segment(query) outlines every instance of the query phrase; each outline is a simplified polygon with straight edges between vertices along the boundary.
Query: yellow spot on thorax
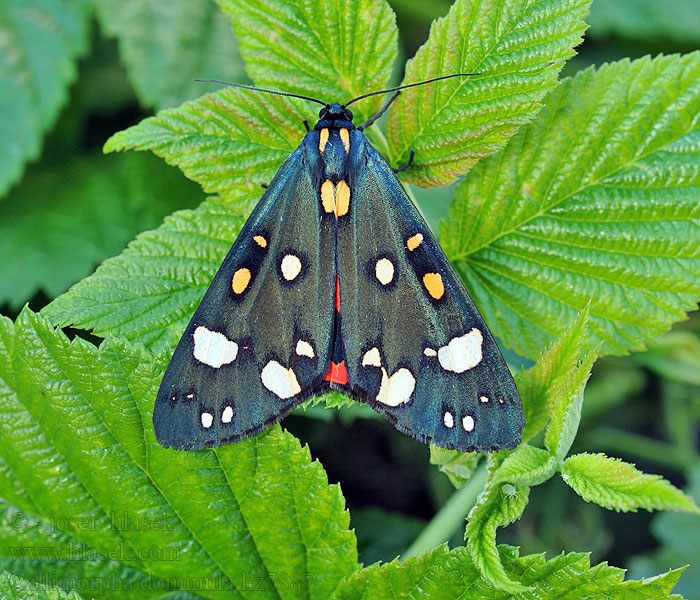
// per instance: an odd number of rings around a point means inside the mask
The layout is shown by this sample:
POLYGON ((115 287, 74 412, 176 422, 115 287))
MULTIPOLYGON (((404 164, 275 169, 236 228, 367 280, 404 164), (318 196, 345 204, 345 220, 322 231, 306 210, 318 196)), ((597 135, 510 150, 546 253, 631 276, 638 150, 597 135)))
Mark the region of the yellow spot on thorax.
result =
POLYGON ((232 281, 232 288, 235 294, 241 294, 247 287, 251 279, 251 273, 249 269, 245 268, 239 268, 234 274, 232 281))
POLYGON ((406 243, 409 251, 415 250, 423 241, 423 237, 421 233, 417 233, 408 239, 406 243))
POLYGON ((265 248, 267 245, 267 241, 264 236, 258 235, 253 237, 254 240, 260 247, 265 248))
POLYGON ((441 275, 438 273, 426 273, 423 277, 423 283, 429 294, 436 299, 440 299, 444 294, 445 290, 441 275))
POLYGON ((342 127, 339 131, 340 136, 344 146, 346 153, 349 153, 350 147, 350 142, 348 129, 342 127))
POLYGON ((327 144, 329 136, 329 132, 328 128, 324 128, 320 130, 319 145, 319 150, 322 154, 324 152, 326 144, 327 144))

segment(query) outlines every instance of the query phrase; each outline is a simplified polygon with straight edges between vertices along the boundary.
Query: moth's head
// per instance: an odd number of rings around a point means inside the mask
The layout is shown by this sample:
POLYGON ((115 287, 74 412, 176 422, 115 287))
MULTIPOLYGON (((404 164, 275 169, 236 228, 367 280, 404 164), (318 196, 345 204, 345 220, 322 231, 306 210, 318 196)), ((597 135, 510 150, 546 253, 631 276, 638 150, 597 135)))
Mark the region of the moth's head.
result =
POLYGON ((319 112, 319 122, 316 124, 315 129, 320 129, 328 127, 337 129, 346 128, 350 129, 355 127, 352 125, 353 114, 351 110, 337 103, 332 103, 323 107, 319 112))

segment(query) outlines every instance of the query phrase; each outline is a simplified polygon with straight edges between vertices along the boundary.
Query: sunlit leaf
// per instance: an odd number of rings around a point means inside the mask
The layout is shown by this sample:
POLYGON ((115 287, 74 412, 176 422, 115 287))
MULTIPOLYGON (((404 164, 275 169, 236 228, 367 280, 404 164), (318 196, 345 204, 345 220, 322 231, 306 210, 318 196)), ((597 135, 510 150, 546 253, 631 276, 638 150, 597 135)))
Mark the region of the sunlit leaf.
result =
MULTIPOLYGON (((217 0, 222 9, 230 18, 235 30, 248 73, 258 86, 310 96, 326 102, 344 102, 360 95, 386 86, 397 52, 397 31, 393 12, 385 0, 346 0, 342 2, 309 2, 301 0, 217 0)), ((371 115, 382 102, 382 98, 372 98, 352 107, 361 115, 371 115)))
MULTIPOLYGON (((349 518, 339 486, 329 485, 323 469, 296 440, 277 426, 251 439, 212 450, 183 452, 165 449, 156 442, 151 421, 153 401, 162 368, 142 348, 108 339, 98 349, 77 337, 72 342, 38 316, 25 309, 14 326, 7 318, 0 321, 0 457, 19 481, 31 502, 21 509, 44 523, 52 523, 80 549, 118 558, 120 564, 168 581, 179 588, 213 598, 260 597, 259 592, 245 582, 251 578, 264 582, 269 596, 326 599, 342 579, 357 568, 354 535, 348 529, 349 518), (85 517, 91 526, 74 527, 71 520, 85 517), (292 586, 279 575, 295 576, 300 585, 292 586)), ((61 547, 70 557, 71 547, 61 547)))
POLYGON ((569 457, 562 466, 562 477, 584 500, 596 503, 606 508, 626 512, 643 508, 649 510, 672 510, 700 513, 700 510, 688 496, 660 476, 643 473, 630 464, 614 458, 610 458, 602 454, 590 454, 584 453, 569 457))
POLYGON ((479 163, 458 187, 450 211, 441 228, 441 242, 494 333, 520 354, 533 357, 564 328, 590 300, 591 342, 604 341, 602 353, 623 353, 641 348, 696 306, 700 293, 700 204, 697 200, 700 183, 700 52, 687 55, 623 61, 584 71, 552 91, 536 121, 522 128, 503 151, 479 163))
POLYGON ((573 48, 581 42, 590 0, 456 0, 447 16, 433 23, 428 40, 407 64, 404 84, 456 73, 479 73, 474 77, 455 78, 405 91, 392 108, 387 129, 390 154, 397 164, 405 163, 411 150, 416 154, 412 168, 404 174, 406 180, 423 186, 446 185, 469 170, 478 159, 502 148, 522 123, 530 121, 537 112, 544 94, 556 83, 557 75, 565 60, 574 54, 573 48))

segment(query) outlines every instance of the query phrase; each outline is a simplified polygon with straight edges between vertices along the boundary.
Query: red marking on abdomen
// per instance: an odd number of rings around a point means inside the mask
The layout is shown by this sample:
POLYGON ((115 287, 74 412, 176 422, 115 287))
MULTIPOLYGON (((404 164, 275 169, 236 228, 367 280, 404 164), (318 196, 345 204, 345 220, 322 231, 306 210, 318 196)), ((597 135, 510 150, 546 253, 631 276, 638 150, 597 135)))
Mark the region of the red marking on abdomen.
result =
POLYGON ((344 360, 336 364, 331 361, 328 371, 325 376, 325 380, 331 383, 337 383, 345 386, 348 382, 348 378, 347 371, 345 366, 345 362, 344 360))
POLYGON ((339 279, 337 275, 336 277, 336 282, 335 303, 335 307, 336 311, 340 312, 340 300, 339 283, 339 279))

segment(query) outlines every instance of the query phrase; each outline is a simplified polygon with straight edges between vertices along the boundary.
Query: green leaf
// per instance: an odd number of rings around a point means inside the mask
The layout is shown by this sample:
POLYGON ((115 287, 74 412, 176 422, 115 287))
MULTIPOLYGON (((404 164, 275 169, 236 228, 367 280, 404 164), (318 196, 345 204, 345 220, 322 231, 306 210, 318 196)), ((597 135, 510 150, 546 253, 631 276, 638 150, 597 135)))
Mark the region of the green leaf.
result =
POLYGON ((474 77, 456 78, 405 91, 393 107, 387 129, 390 154, 399 165, 406 161, 412 150, 416 155, 413 167, 404 174, 408 181, 424 186, 446 185, 470 169, 480 158, 500 149, 522 124, 533 118, 546 91, 554 84, 564 61, 574 54, 573 47, 581 42, 590 0, 505 0, 498 2, 487 0, 456 0, 447 16, 433 22, 428 40, 407 64, 404 84, 455 73, 479 73, 474 77))
POLYGON ((101 28, 108 34, 117 38, 119 42, 120 56, 128 71, 130 79, 142 103, 160 108, 170 107, 201 95, 204 90, 201 83, 193 82, 194 78, 214 78, 237 82, 244 76, 242 61, 238 55, 230 24, 214 3, 207 0, 180 0, 174 3, 169 0, 96 0, 95 4, 101 28))
POLYGON ((441 472, 445 473, 455 487, 460 488, 466 483, 480 462, 482 455, 474 452, 462 452, 455 450, 449 450, 430 444, 430 464, 438 466, 441 472))
POLYGON ((65 592, 57 588, 53 588, 28 581, 18 576, 4 572, 0 574, 0 598, 4 600, 20 599, 45 600, 81 600, 80 596, 74 591, 65 592))
POLYGON ((494 477, 494 482, 516 484, 533 486, 538 485, 551 477, 555 472, 558 465, 555 457, 547 451, 526 444, 522 444, 506 457, 496 471, 494 477))
POLYGON ((589 321, 588 304, 557 340, 544 350, 534 366, 516 376, 516 384, 522 398, 526 424, 523 433, 523 441, 529 440, 542 430, 550 419, 551 409, 557 399, 561 397, 570 380, 578 368, 578 362, 589 321))
POLYGON ((328 598, 341 579, 357 568, 354 535, 348 529, 349 518, 338 486, 330 485, 319 463, 311 460, 309 451, 277 426, 252 439, 213 450, 180 452, 163 448, 156 442, 151 424, 153 400, 162 371, 144 350, 116 340, 105 340, 98 350, 78 337, 71 342, 40 317, 24 309, 15 325, 3 318, 0 325, 0 457, 19 480, 35 508, 29 515, 56 527, 78 545, 103 555, 117 556, 119 563, 209 598, 262 597, 249 582, 251 578, 265 582, 268 597, 328 598), (74 518, 89 518, 90 527, 70 527, 74 518), (300 583, 291 587, 290 578, 300 583))
POLYGON ((155 157, 132 154, 95 159, 74 159, 68 164, 34 167, 19 187, 13 190, 3 206, 3 217, 0 223, 0 301, 18 309, 41 288, 51 298, 67 290, 70 285, 91 273, 100 261, 121 251, 136 233, 158 225, 164 216, 175 209, 193 205, 201 193, 177 172, 155 157))
POLYGON ((570 378, 561 391, 558 397, 554 399, 551 411, 551 419, 545 434, 545 445, 558 464, 566 457, 577 433, 579 425, 583 403, 584 391, 585 386, 590 376, 591 369, 597 357, 597 350, 593 350, 581 358, 581 362, 576 367, 570 378))
POLYGON ((117 336, 142 343, 157 351, 168 348, 176 343, 244 222, 243 217, 234 215, 227 206, 212 198, 196 209, 180 211, 167 218, 161 228, 141 234, 119 255, 104 262, 93 275, 81 281, 46 307, 42 313, 55 323, 93 330, 99 336, 117 336))
MULTIPOLYGON (((139 569, 124 564, 120 559, 128 555, 132 550, 119 547, 109 549, 115 556, 111 558, 88 546, 77 542, 71 535, 63 533, 51 525, 20 511, 18 508, 0 501, 0 568, 46 584, 59 586, 65 590, 77 589, 88 598, 103 597, 126 599, 161 599, 176 593, 182 594, 182 600, 193 600, 201 597, 181 592, 175 586, 160 578, 153 577, 139 569)), ((50 521, 60 524, 70 524, 74 527, 88 528, 97 525, 97 518, 77 516, 71 519, 50 515, 50 521)), ((118 515, 114 517, 125 523, 124 515, 118 515)), ((171 557, 176 558, 176 552, 170 552, 171 557)), ((40 514, 35 508, 33 514, 40 514)), ((101 547, 103 551, 108 552, 107 548, 101 547)))
POLYGON ((638 470, 632 465, 615 458, 610 458, 602 454, 590 454, 584 453, 571 456, 562 465, 562 479, 587 502, 594 502, 608 509, 625 512, 635 512, 639 507, 648 510, 671 510, 696 513, 700 514, 700 510, 688 496, 660 476, 645 474, 638 470))
POLYGON ((700 6, 696 0, 668 0, 662 3, 657 0, 596 0, 592 5, 589 20, 591 27, 589 31, 590 36, 599 38, 613 35, 646 41, 657 42, 659 38, 668 38, 678 42, 697 44, 700 39, 700 6))
MULTIPOLYGON (((379 600, 396 598, 399 590, 402 598, 458 598, 462 590, 455 586, 443 587, 447 582, 443 579, 436 581, 436 571, 448 560, 450 553, 445 543, 427 554, 419 557, 412 557, 401 563, 395 560, 387 564, 376 563, 357 572, 340 585, 332 600, 341 600, 368 599, 379 600)), ((456 583, 459 577, 454 577, 452 583, 456 583)), ((467 563, 467 569, 475 570, 467 563)))
POLYGON ((353 573, 338 589, 332 600, 392 600, 396 598, 429 598, 433 600, 497 600, 541 598, 563 598, 570 600, 667 600, 682 571, 676 570, 645 581, 623 581, 624 571, 604 563, 591 567, 588 555, 581 553, 560 554, 547 562, 542 554, 519 556, 517 548, 502 545, 498 547, 499 559, 503 564, 508 575, 521 581, 528 589, 526 593, 515 596, 509 592, 498 590, 482 579, 480 573, 474 568, 464 547, 456 548, 450 551, 443 545, 424 555, 401 562, 395 561, 384 565, 375 564, 353 573))
POLYGON ((345 394, 335 390, 331 390, 325 393, 313 396, 302 402, 299 406, 303 410, 321 405, 327 408, 333 408, 337 409, 356 404, 356 402, 345 394))
MULTIPOLYGON (((672 571, 644 581, 624 581, 624 570, 602 563, 591 567, 589 555, 582 553, 561 554, 549 561, 545 561, 544 555, 538 554, 518 557, 517 549, 506 546, 499 546, 500 555, 507 572, 511 573, 529 588, 522 598, 564 598, 572 600, 667 600, 683 569, 672 571)), ((504 594, 497 597, 504 600, 511 597, 504 594)))
POLYGON ((469 515, 465 533, 469 553, 476 567, 484 579, 497 589, 513 593, 525 591, 525 586, 510 578, 501 561, 496 544, 496 536, 497 528, 505 526, 519 519, 528 501, 530 488, 526 486, 496 483, 495 480, 488 483, 469 515))
POLYGON ((0 198, 20 177, 26 163, 39 155, 43 133, 51 127, 68 96, 68 86, 76 76, 76 60, 87 46, 88 21, 83 2, 60 0, 7 0, 0 3, 0 87, 0 198))
POLYGON ((314 119, 310 103, 236 89, 228 88, 184 104, 176 109, 165 110, 111 137, 105 145, 105 152, 128 149, 150 150, 171 164, 179 167, 187 177, 201 184, 205 191, 217 194, 233 202, 242 202, 241 196, 246 197, 246 208, 252 208, 253 201, 262 195, 261 185, 269 182, 288 154, 296 148, 303 136, 303 120, 314 119))
POLYGON ((537 121, 521 129, 505 150, 479 163, 456 189, 455 198, 441 229, 441 241, 495 334, 524 356, 534 356, 590 301, 592 341, 604 340, 603 353, 622 353, 641 348, 696 306, 700 291, 700 230, 695 222, 700 216, 697 190, 700 183, 700 52, 687 55, 623 61, 584 71, 551 92, 537 121))
MULTIPOLYGON (((300 0, 216 0, 232 21, 248 73, 258 86, 314 97, 325 102, 344 102, 365 93, 384 88, 392 71, 392 65, 397 53, 397 32, 394 13, 385 0, 346 0, 342 2, 307 2, 300 0)), ((357 105, 358 114, 371 115, 383 101, 380 96, 357 105)))

